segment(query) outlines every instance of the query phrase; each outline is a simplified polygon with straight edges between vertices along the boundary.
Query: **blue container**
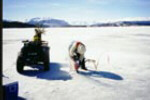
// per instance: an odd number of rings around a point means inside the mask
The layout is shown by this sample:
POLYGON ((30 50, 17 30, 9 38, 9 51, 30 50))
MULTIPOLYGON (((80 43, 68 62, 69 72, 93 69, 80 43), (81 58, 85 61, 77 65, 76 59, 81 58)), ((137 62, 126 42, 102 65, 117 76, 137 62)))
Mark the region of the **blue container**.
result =
POLYGON ((8 79, 3 78, 3 96, 4 100, 18 100, 18 82, 14 81, 11 81, 8 79))

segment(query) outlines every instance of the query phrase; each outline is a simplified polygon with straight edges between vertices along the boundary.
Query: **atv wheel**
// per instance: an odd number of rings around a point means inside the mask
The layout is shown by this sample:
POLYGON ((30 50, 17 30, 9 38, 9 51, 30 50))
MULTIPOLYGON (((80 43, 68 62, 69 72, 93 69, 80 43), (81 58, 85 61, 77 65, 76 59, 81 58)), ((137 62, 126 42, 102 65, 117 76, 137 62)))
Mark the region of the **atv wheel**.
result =
POLYGON ((50 69, 49 66, 49 50, 48 48, 46 52, 44 52, 44 70, 47 71, 50 69))
POLYGON ((45 58, 44 65, 44 70, 47 71, 49 70, 49 58, 45 58))
POLYGON ((17 70, 19 73, 23 72, 24 64, 20 56, 19 56, 17 60, 17 70))

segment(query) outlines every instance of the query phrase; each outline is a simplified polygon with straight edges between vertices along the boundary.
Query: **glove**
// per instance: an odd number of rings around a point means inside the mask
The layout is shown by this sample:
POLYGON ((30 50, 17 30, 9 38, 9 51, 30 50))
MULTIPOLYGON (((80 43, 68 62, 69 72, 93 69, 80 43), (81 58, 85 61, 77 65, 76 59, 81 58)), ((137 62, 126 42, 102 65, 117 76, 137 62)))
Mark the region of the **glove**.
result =
POLYGON ((73 59, 76 61, 80 59, 79 58, 76 54, 74 57, 73 55, 73 59))

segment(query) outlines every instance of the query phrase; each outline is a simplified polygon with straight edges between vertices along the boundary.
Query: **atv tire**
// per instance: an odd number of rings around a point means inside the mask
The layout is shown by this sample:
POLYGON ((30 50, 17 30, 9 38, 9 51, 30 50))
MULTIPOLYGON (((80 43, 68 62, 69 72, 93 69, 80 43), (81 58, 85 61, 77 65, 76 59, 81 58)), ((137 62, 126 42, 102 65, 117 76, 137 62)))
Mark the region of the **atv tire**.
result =
POLYGON ((24 66, 24 64, 22 58, 19 56, 17 60, 17 68, 16 68, 19 73, 23 72, 24 66))
POLYGON ((50 70, 49 66, 50 68, 49 63, 49 48, 45 48, 47 49, 44 53, 44 62, 43 60, 44 64, 44 71, 46 71, 50 70))

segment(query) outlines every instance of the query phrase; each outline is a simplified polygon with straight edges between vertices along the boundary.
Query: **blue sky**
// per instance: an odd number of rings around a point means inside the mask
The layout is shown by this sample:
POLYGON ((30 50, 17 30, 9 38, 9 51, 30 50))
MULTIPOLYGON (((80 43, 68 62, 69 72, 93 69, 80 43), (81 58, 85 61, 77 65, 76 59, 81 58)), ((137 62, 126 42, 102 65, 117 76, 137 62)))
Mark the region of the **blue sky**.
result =
POLYGON ((3 0, 3 19, 15 20, 24 21, 27 19, 28 19, 36 17, 48 17, 52 18, 61 19, 65 20, 69 22, 79 22, 77 21, 84 22, 95 22, 100 21, 113 20, 131 18, 143 18, 150 17, 150 0, 3 0))

